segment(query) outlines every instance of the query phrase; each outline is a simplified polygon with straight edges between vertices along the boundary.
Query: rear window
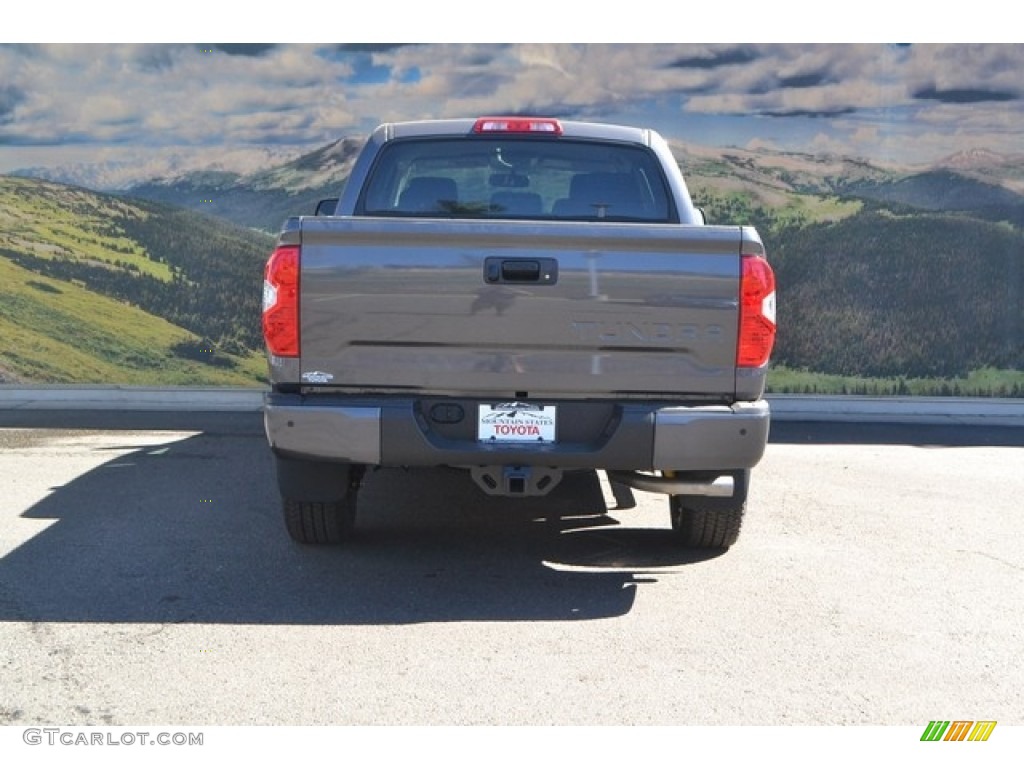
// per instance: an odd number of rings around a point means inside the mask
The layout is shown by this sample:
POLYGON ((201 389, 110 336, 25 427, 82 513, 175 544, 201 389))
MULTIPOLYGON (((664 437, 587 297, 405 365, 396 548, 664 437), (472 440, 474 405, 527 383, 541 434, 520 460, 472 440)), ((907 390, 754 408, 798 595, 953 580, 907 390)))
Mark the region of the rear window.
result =
POLYGON ((372 169, 357 210, 362 215, 471 218, 597 220, 656 222, 677 222, 657 158, 649 149, 637 145, 566 139, 567 138, 468 137, 397 140, 385 146, 372 169))

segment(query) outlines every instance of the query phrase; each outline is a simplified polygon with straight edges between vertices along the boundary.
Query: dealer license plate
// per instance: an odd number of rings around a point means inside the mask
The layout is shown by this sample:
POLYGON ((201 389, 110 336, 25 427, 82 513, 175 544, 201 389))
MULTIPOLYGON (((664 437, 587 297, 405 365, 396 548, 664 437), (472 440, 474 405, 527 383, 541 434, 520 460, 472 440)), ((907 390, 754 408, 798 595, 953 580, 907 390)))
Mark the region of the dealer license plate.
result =
POLYGON ((556 405, 542 405, 518 402, 495 404, 483 404, 479 405, 478 426, 478 440, 485 442, 553 443, 556 439, 556 405))

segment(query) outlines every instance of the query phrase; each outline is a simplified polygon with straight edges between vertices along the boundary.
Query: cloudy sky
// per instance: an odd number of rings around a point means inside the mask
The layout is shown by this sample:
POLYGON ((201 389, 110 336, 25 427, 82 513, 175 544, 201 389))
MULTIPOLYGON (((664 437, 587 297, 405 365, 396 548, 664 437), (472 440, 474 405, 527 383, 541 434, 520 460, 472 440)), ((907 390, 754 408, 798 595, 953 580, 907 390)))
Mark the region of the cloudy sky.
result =
POLYGON ((0 44, 0 173, 23 167, 128 162, 136 175, 212 162, 237 170, 265 160, 268 149, 281 157, 368 130, 380 121, 505 113, 527 113, 650 125, 669 137, 695 143, 834 153, 897 164, 923 163, 964 149, 981 148, 1009 154, 1024 152, 1024 44, 698 44, 694 43, 564 44, 435 43, 419 44, 34 44, 0 44))

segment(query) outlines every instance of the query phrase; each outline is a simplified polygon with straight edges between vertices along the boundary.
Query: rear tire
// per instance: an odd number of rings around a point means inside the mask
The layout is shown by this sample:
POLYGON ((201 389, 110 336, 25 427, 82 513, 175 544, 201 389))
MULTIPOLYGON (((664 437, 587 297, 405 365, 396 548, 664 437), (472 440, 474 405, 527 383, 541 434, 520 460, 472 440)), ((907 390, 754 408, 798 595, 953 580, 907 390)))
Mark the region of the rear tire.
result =
POLYGON ((679 543, 688 548, 711 550, 725 550, 737 542, 745 510, 749 477, 749 469, 730 473, 734 479, 734 495, 729 498, 675 495, 669 497, 670 512, 672 529, 679 543))
POLYGON ((357 494, 353 491, 344 499, 339 501, 315 502, 287 499, 283 500, 284 517, 287 530, 291 538, 298 543, 313 545, 337 545, 348 541, 353 535, 355 523, 357 494))
POLYGON ((278 483, 281 494, 285 526, 291 538, 298 543, 314 545, 336 545, 348 541, 354 533, 358 494, 365 468, 361 465, 303 460, 276 457, 278 483))

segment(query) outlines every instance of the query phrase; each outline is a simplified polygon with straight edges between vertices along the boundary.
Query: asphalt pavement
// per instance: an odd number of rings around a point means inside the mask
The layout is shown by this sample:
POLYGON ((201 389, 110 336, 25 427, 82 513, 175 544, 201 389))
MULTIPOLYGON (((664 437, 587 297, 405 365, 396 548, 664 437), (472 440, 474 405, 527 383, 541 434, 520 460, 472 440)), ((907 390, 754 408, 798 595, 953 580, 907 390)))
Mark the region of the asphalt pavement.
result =
POLYGON ((766 458, 754 472, 747 518, 738 544, 723 554, 681 550, 671 536, 664 497, 612 488, 599 473, 580 473, 543 499, 487 498, 457 471, 383 470, 369 474, 360 502, 359 535, 349 546, 322 549, 297 546, 285 534, 259 414, 23 412, 0 416, 0 723, 23 726, 45 724, 506 725, 925 725, 936 717, 988 719, 1024 725, 1024 627, 1019 606, 1024 603, 1024 433, 1022 429, 806 422, 774 425, 766 458))

